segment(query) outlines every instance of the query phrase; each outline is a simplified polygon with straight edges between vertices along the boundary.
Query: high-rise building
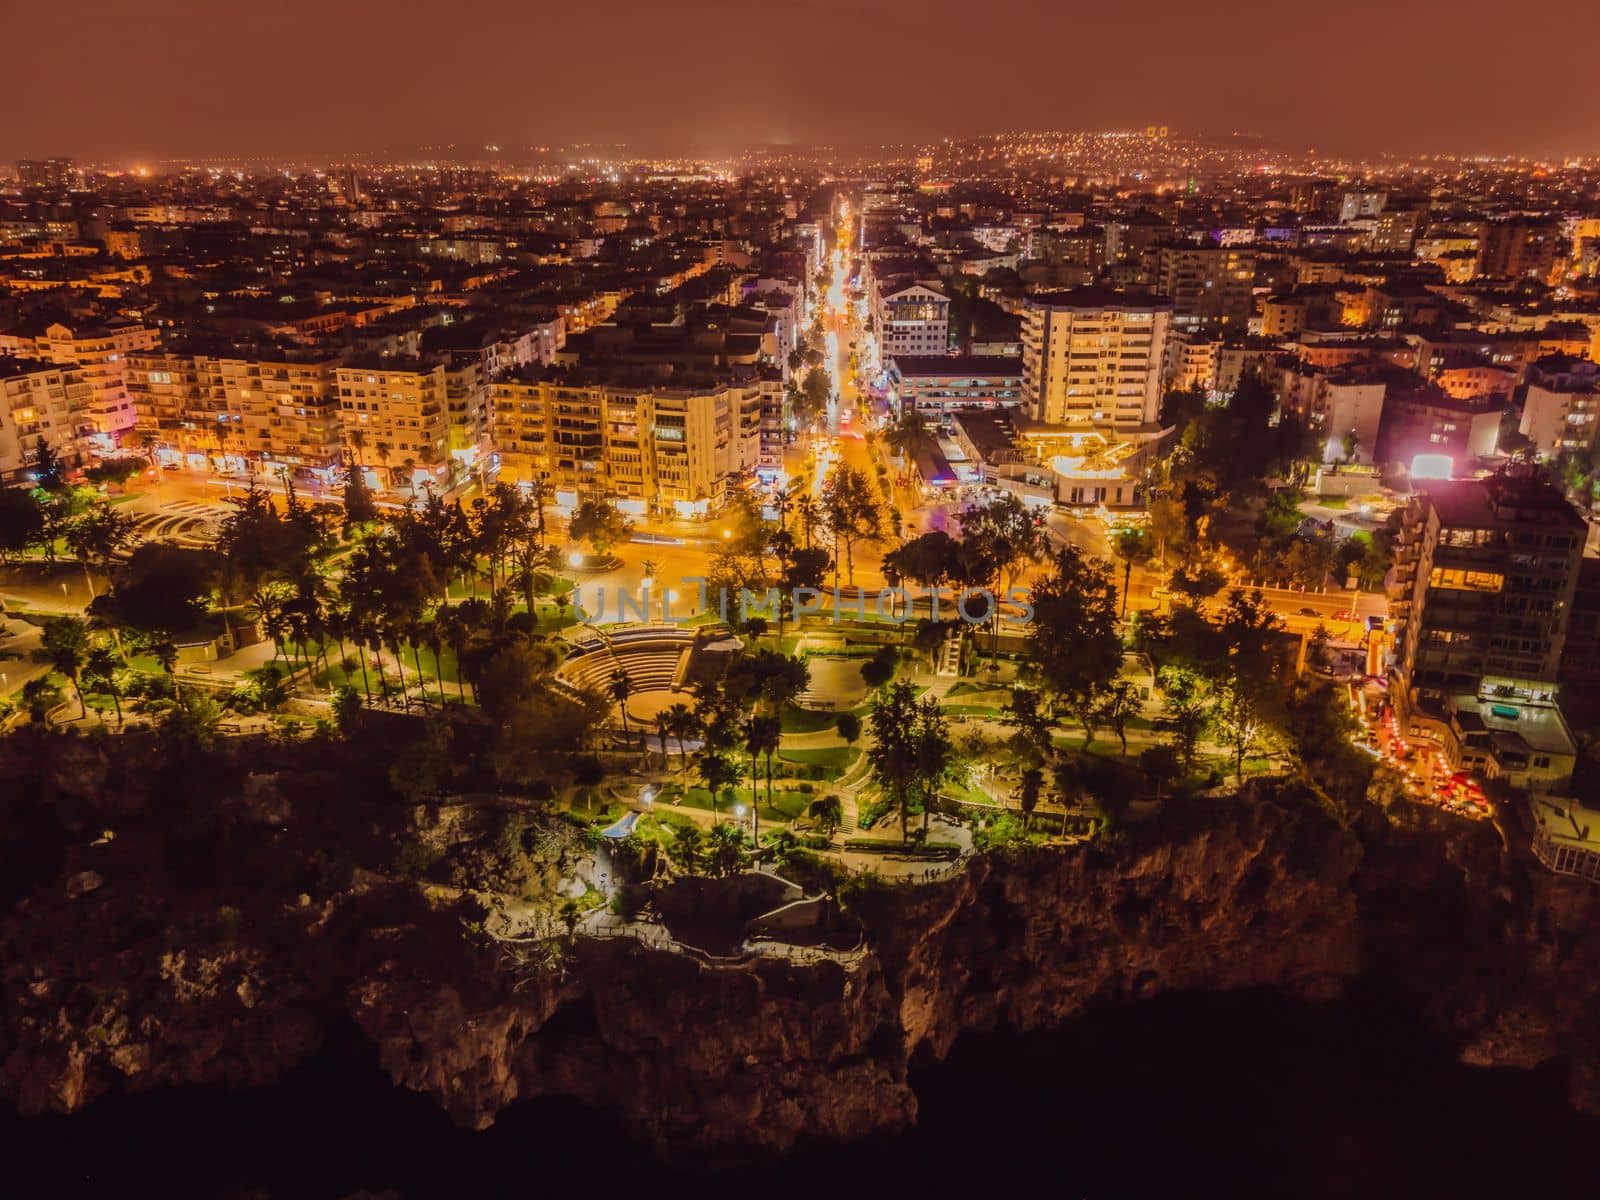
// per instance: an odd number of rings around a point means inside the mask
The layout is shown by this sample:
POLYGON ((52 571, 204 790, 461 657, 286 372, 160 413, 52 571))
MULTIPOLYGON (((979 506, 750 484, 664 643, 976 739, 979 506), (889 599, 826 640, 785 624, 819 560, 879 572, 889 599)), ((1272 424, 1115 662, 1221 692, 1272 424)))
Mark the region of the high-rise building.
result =
POLYGON ((128 358, 134 352, 153 348, 158 342, 158 331, 135 322, 118 321, 105 324, 71 327, 57 321, 35 335, 22 332, 0 333, 0 353, 41 359, 61 365, 76 365, 90 388, 87 418, 95 450, 110 452, 135 425, 135 407, 127 385, 128 358))
POLYGON ((575 370, 570 372, 537 372, 493 384, 493 437, 500 454, 501 477, 512 482, 543 481, 556 489, 559 502, 589 491, 611 497, 628 513, 669 512, 687 516, 709 512, 721 504, 730 485, 762 466, 763 411, 781 391, 777 384, 712 381, 703 386, 627 383, 616 372, 575 370))
POLYGON ((415 489, 425 484, 442 485, 450 475, 448 393, 445 364, 401 356, 373 356, 355 359, 335 369, 345 444, 351 458, 390 487, 415 489))
POLYGON ((1156 252, 1155 291, 1173 301, 1175 324, 1186 325, 1220 322, 1225 325, 1246 325, 1253 314, 1256 255, 1253 250, 1228 246, 1162 246, 1156 252))
POLYGON ((148 437, 159 458, 169 466, 249 475, 288 472, 298 481, 309 479, 331 486, 341 462, 341 414, 335 387, 336 357, 325 352, 271 346, 246 355, 221 347, 210 353, 183 348, 132 354, 129 365, 129 386, 137 407, 140 438, 148 437))
POLYGON ((1172 312, 1171 302, 1161 297, 1139 296, 1098 288, 1084 288, 1061 292, 1036 294, 1029 298, 1023 321, 1022 394, 1024 411, 1040 422, 1129 434, 1158 420, 1166 341, 1172 312))
POLYGON ((1409 254, 1416 239, 1423 214, 1421 210, 1412 208, 1386 209, 1377 216, 1372 239, 1372 250, 1382 253, 1409 254))
POLYGON ((41 439, 68 465, 79 465, 85 457, 85 435, 93 430, 86 417, 91 390, 77 366, 10 356, 0 356, 0 481, 13 482, 23 479, 41 439))
POLYGON ((70 188, 77 180, 77 173, 73 159, 66 157, 58 157, 40 160, 17 160, 16 167, 18 179, 23 187, 34 187, 58 191, 70 188))
POLYGON ((948 349, 949 299, 937 290, 918 282, 874 296, 873 317, 880 356, 885 359, 895 355, 924 355, 945 353, 948 349))
POLYGON ((1486 226, 1480 249, 1479 273, 1490 277, 1548 281, 1554 269, 1560 241, 1560 229, 1554 220, 1516 218, 1511 220, 1490 222, 1486 226))
POLYGON ((1431 483, 1412 497, 1401 526, 1390 593, 1390 695, 1403 736, 1437 744, 1452 770, 1506 779, 1514 786, 1541 792, 1559 787, 1570 777, 1576 751, 1555 701, 1561 660, 1580 572, 1586 524, 1553 487, 1533 476, 1503 473, 1486 479, 1431 483))
POLYGON ((1384 210, 1388 197, 1386 192, 1377 191, 1355 192, 1344 192, 1341 201, 1339 219, 1342 224, 1348 224, 1360 220, 1375 218, 1384 210))
POLYGON ((1600 445, 1600 363, 1556 354, 1530 365, 1527 374, 1528 383, 1519 430, 1542 456, 1555 457, 1566 451, 1588 454, 1600 445))

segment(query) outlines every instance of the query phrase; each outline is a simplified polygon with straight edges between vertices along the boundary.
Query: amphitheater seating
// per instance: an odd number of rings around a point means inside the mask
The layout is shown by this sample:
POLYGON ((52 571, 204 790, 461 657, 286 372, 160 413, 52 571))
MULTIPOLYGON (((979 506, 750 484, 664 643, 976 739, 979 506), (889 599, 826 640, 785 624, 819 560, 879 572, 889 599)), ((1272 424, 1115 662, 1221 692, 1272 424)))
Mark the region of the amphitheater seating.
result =
POLYGON ((558 678, 575 688, 605 691, 619 668, 630 680, 635 692, 668 691, 672 689, 682 661, 694 643, 694 633, 686 628, 642 626, 618 630, 604 638, 597 636, 577 642, 574 651, 558 670, 558 678))

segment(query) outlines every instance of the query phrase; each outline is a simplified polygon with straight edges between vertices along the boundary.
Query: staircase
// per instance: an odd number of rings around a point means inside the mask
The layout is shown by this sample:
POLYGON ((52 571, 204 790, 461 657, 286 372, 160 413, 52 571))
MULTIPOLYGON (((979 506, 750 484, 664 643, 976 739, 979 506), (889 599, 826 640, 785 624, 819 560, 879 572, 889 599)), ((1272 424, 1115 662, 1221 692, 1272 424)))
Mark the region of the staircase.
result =
POLYGON ((959 630, 952 630, 946 637, 939 650, 935 674, 941 677, 958 677, 960 669, 962 635, 959 630))

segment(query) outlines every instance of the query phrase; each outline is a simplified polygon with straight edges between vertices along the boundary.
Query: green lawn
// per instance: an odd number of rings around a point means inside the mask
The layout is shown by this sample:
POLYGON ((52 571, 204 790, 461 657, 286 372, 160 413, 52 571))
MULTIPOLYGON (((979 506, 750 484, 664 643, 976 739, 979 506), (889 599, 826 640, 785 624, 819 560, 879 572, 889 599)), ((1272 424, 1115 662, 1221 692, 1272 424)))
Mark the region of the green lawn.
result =
POLYGON ((826 712, 790 706, 786 706, 780 717, 782 731, 786 733, 806 733, 823 731, 834 727, 838 714, 830 711, 826 712))
MULTIPOLYGON (((775 779, 771 806, 766 801, 764 779, 756 793, 759 803, 760 820, 772 822, 787 822, 802 814, 806 808, 820 793, 807 794, 796 791, 781 790, 775 779)), ((713 812, 712 796, 708 790, 700 786, 692 786, 684 793, 677 784, 668 784, 656 799, 656 809, 665 815, 675 808, 692 808, 713 812)), ((733 788, 733 804, 750 805, 752 790, 746 786, 733 788)), ((732 808, 723 798, 718 798, 714 811, 726 818, 733 818, 732 808)))
POLYGON ((831 747, 779 750, 778 760, 791 763, 829 767, 844 771, 859 757, 861 751, 855 747, 839 746, 831 747))

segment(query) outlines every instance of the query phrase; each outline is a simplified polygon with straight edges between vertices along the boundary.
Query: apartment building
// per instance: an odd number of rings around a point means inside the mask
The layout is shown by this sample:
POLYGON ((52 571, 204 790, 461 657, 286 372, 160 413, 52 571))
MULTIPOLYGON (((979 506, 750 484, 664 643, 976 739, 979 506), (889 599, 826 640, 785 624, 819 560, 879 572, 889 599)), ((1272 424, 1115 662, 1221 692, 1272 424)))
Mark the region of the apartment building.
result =
POLYGON ((1373 464, 1388 387, 1382 376, 1361 367, 1321 369, 1305 363, 1294 363, 1279 374, 1278 393, 1282 410, 1296 414, 1317 434, 1321 460, 1325 464, 1350 462, 1362 464, 1373 464))
POLYGON ((426 485, 445 486, 450 478, 450 424, 445 363, 400 356, 360 357, 335 368, 344 445, 349 455, 382 485, 413 490, 426 485))
POLYGON ((0 482, 11 483, 23 480, 38 444, 42 439, 68 465, 79 465, 84 461, 86 440, 93 430, 86 417, 92 390, 78 368, 34 359, 0 356, 0 482))
POLYGON ((740 382, 712 379, 666 383, 612 371, 574 370, 535 374, 494 383, 492 390, 493 431, 501 462, 501 478, 522 484, 542 480, 556 489, 558 502, 570 502, 584 492, 610 496, 629 514, 668 512, 681 516, 702 515, 720 506, 730 485, 763 466, 763 415, 782 391, 759 380, 740 382))
POLYGON ((880 292, 874 290, 872 307, 875 333, 881 358, 897 355, 926 355, 943 354, 948 350, 949 299, 940 292, 919 282, 880 292))
POLYGON ((1036 294, 1028 299, 1023 321, 1022 396, 1024 410, 1041 423, 1091 428, 1106 433, 1129 435, 1156 422, 1159 412, 1166 342, 1172 314, 1171 301, 1161 297, 1142 297, 1100 288, 1084 288, 1061 292, 1036 294))
POLYGON ((124 435, 133 429, 137 418, 127 383, 128 356, 135 352, 150 349, 158 344, 157 330, 132 322, 114 322, 101 325, 85 325, 75 328, 56 321, 37 333, 18 332, 0 333, 0 354, 38 359, 61 365, 75 365, 90 388, 86 413, 91 430, 88 436, 94 449, 105 454, 116 449, 124 435))
POLYGON ((1254 311, 1254 285, 1257 259, 1254 250, 1220 246, 1164 246, 1156 249, 1155 290, 1173 301, 1174 322, 1182 327, 1212 322, 1242 326, 1248 323, 1254 311))
POLYGON ((1220 342, 1216 336, 1198 330, 1178 331, 1174 329, 1168 337, 1165 353, 1165 386, 1172 390, 1199 390, 1209 392, 1215 390, 1217 379, 1217 359, 1220 342))
POLYGON ((1589 453, 1600 443, 1600 363, 1563 356, 1552 356, 1541 360, 1529 367, 1527 388, 1519 429, 1541 456, 1555 457, 1566 451, 1589 453))
POLYGON ((68 157, 17 160, 15 164, 18 181, 23 188, 38 188, 61 191, 71 188, 78 180, 78 174, 74 160, 68 157))
POLYGON ((1013 406, 1021 403, 1021 359, 1013 357, 965 355, 906 356, 890 357, 885 366, 901 412, 913 409, 926 418, 939 419, 957 410, 979 407, 1013 406))
POLYGON ((1554 699, 1581 566, 1586 525, 1557 490, 1533 476, 1504 473, 1486 479, 1433 483, 1414 496, 1402 519, 1390 592, 1390 696, 1403 734, 1438 744, 1452 769, 1496 779, 1537 792, 1559 789, 1571 775, 1575 754, 1572 739, 1554 699))
POLYGON ((287 470, 296 480, 333 484, 342 460, 340 408, 335 388, 336 356, 273 346, 247 355, 218 353, 219 346, 207 350, 187 347, 133 354, 129 361, 129 388, 137 406, 139 440, 147 439, 165 466, 242 475, 278 475, 287 470))

